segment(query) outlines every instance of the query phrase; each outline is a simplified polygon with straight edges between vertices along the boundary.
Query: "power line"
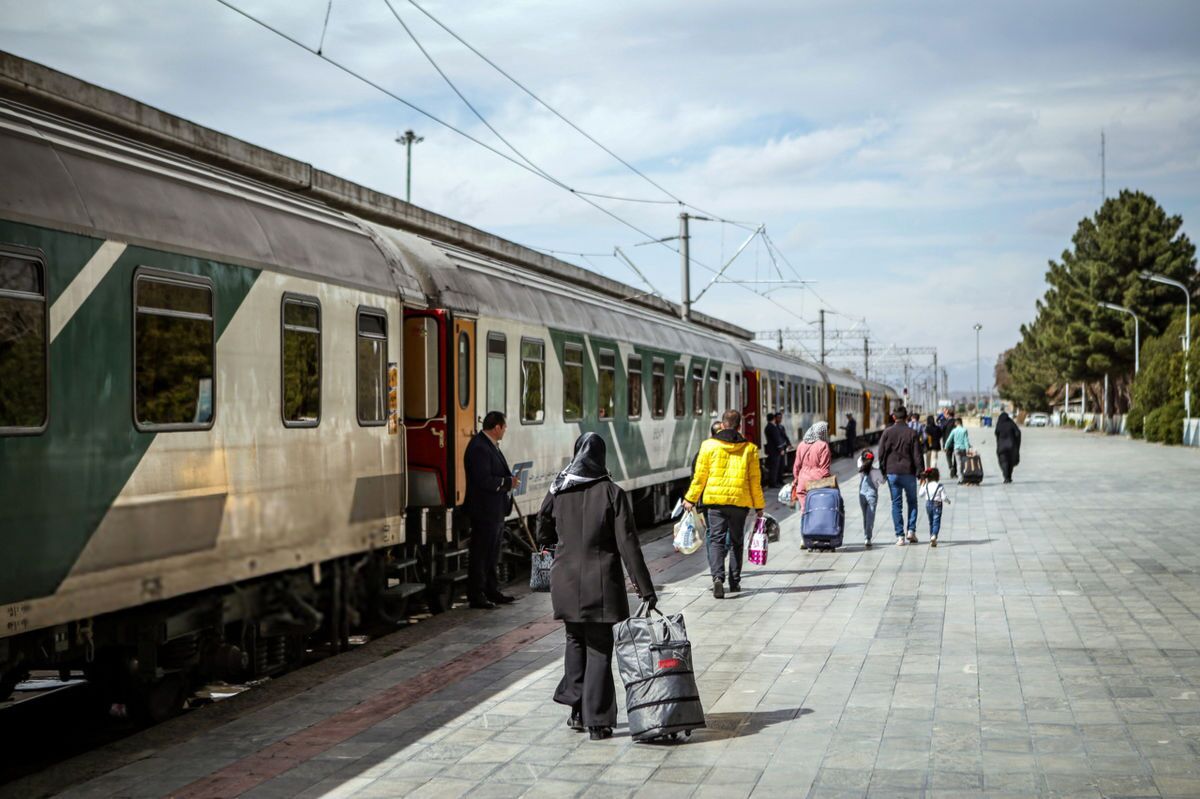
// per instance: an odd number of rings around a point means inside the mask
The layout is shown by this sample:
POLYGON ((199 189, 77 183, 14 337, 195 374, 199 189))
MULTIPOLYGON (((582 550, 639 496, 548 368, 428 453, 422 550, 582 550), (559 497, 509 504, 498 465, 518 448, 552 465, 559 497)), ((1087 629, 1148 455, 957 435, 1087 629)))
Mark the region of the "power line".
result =
MULTIPOLYGON (((474 143, 514 165, 567 191, 642 237, 678 253, 678 249, 670 245, 668 240, 657 239, 651 234, 640 227, 593 201, 587 193, 577 190, 554 178, 533 165, 520 161, 413 103, 346 65, 313 48, 263 20, 233 4, 230 0, 216 0, 218 3, 291 44, 319 58, 342 72, 441 126, 474 143)), ((703 209, 681 200, 601 145, 560 114, 554 113, 610 154, 681 204, 707 214, 703 209)), ((730 282, 766 300, 793 317, 810 324, 807 320, 772 298, 749 287, 746 283, 730 278, 730 282)), ((543 101, 498 67, 491 65, 545 105, 543 101)), ((714 274, 719 271, 696 259, 691 259, 692 263, 714 274)), ((739 222, 725 219, 713 214, 714 221, 742 226, 739 222)), ((463 41, 462 43, 490 64, 490 60, 463 41)), ((798 278, 799 274, 780 251, 781 257, 798 278)), ((431 16, 414 2, 414 6, 431 16)), ((457 39, 462 39, 447 29, 457 39)))
POLYGON ((651 234, 600 205, 585 195, 488 144, 387 89, 375 81, 314 49, 295 38, 242 9, 227 0, 215 0, 220 4, 294 45, 317 57, 348 75, 398 102, 430 120, 486 149, 492 153, 536 176, 564 189, 621 224, 633 230, 643 237, 652 238, 651 234))

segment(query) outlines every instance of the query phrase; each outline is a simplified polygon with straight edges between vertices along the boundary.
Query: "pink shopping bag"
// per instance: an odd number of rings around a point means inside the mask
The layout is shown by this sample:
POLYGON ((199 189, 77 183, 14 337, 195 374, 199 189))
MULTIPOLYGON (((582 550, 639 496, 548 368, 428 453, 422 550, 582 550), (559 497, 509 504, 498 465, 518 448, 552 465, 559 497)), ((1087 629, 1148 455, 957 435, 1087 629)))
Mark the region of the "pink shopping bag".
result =
POLYGON ((757 518, 754 530, 750 538, 748 557, 749 562, 755 565, 766 565, 768 558, 768 537, 765 518, 757 518))

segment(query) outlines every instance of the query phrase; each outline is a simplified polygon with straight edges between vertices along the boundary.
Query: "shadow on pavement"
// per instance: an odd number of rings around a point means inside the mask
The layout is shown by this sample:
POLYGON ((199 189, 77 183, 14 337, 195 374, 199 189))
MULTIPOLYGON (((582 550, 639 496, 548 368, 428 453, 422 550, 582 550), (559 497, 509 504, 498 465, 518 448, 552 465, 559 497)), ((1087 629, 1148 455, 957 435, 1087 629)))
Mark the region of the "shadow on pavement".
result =
POLYGON ((830 571, 830 569, 810 569, 788 570, 756 570, 752 571, 743 571, 741 577, 744 579, 755 576, 774 575, 793 574, 798 575, 830 571))
POLYGON ((778 593, 782 594, 801 593, 828 590, 834 590, 861 586, 866 583, 840 583, 838 584, 827 584, 800 586, 790 586, 744 590, 734 594, 726 594, 725 599, 738 599, 764 593, 778 593))
MULTIPOLYGON (((771 711, 705 713, 706 727, 693 732, 691 739, 685 738, 658 740, 645 742, 640 745, 665 746, 684 746, 691 740, 711 741, 750 736, 771 725, 789 722, 801 716, 813 713, 811 708, 788 708, 771 711)), ((625 724, 621 724, 627 730, 621 735, 628 736, 627 728, 625 724)))
POLYGON ((939 540, 937 548, 960 546, 979 545, 991 543, 994 539, 990 538, 983 539, 948 540, 945 541, 939 540))

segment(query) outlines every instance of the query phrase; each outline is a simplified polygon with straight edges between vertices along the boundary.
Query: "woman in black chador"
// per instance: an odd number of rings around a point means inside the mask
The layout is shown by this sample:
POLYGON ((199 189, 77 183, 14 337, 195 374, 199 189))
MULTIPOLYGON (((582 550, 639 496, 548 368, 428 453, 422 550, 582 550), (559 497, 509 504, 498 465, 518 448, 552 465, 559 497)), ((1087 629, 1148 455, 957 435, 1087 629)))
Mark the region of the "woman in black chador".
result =
POLYGON ((563 676, 554 695, 555 701, 572 707, 567 726, 581 732, 586 725, 593 740, 610 737, 616 721, 616 694, 611 669, 614 624, 630 616, 622 562, 634 582, 639 596, 653 607, 657 599, 638 541, 630 498, 611 479, 606 467, 606 444, 598 434, 588 432, 576 440, 573 460, 554 480, 538 514, 538 543, 543 549, 556 548, 550 577, 554 617, 565 622, 566 641, 563 676))
POLYGON ((1021 433, 1017 425, 1006 412, 1000 412, 995 430, 997 456, 1003 476, 1004 483, 1011 483, 1013 469, 1019 464, 1020 454, 1021 433))

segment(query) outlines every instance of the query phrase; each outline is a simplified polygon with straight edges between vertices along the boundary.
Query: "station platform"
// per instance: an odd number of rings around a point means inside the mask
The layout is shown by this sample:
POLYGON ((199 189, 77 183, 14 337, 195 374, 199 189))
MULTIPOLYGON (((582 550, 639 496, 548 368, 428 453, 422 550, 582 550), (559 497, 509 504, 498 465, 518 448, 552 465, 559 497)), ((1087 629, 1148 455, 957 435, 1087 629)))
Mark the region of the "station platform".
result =
MULTIPOLYGON (((622 709, 613 739, 594 742, 564 726, 567 710, 550 699, 561 672, 562 630, 551 617, 549 595, 535 594, 496 610, 456 610, 457 624, 441 631, 388 636, 395 651, 274 702, 229 716, 172 745, 147 748, 122 766, 62 793, 70 797, 671 797, 1133 796, 1200 797, 1200 452, 1054 429, 1025 430, 1021 462, 1012 485, 1001 485, 989 429, 970 430, 988 472, 982 487, 951 485, 938 548, 930 548, 923 510, 918 545, 895 547, 886 503, 875 522, 876 547, 864 549, 852 463, 838 461, 848 512, 846 546, 834 554, 802 551, 797 517, 786 517, 766 567, 744 566, 743 592, 713 599, 703 552, 681 557, 665 536, 644 545, 664 611, 685 614, 709 726, 684 743, 633 744, 622 709)), ((181 721, 197 725, 209 710, 202 708, 181 721)))

